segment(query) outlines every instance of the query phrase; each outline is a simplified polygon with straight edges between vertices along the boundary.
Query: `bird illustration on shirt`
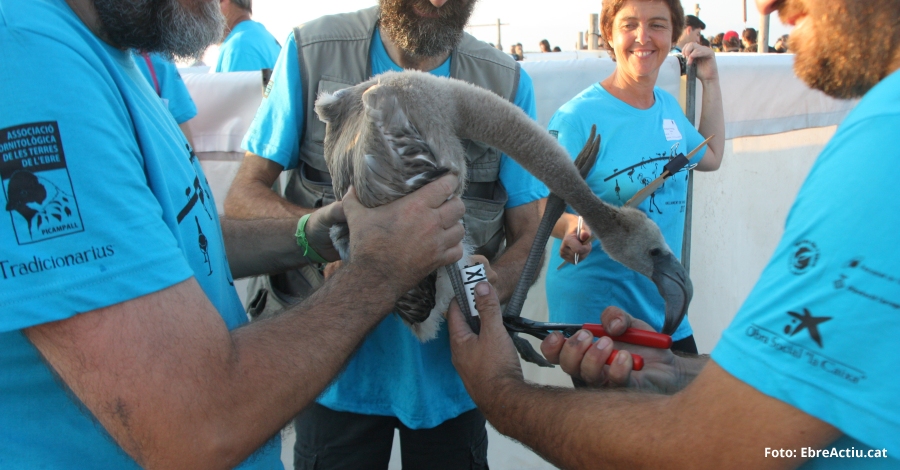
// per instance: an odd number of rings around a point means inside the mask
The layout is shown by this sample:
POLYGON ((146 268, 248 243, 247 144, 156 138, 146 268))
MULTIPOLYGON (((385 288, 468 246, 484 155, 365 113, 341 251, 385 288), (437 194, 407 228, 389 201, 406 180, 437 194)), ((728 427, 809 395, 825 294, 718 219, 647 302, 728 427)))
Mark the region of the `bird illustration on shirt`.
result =
POLYGON ((7 188, 7 201, 6 210, 18 212, 26 221, 30 237, 34 239, 34 231, 42 228, 61 225, 73 219, 76 214, 74 208, 74 198, 48 179, 40 177, 29 171, 19 170, 11 175, 7 188))

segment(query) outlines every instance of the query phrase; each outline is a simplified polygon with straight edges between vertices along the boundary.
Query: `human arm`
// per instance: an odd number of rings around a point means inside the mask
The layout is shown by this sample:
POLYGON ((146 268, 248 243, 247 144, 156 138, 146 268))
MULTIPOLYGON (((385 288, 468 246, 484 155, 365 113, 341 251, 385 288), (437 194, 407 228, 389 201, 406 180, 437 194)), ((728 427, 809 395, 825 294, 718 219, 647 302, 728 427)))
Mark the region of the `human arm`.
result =
MULTIPOLYGON (((509 197, 505 207, 504 220, 506 247, 503 253, 496 261, 492 267, 497 273, 497 282, 491 281, 497 287, 501 300, 505 302, 510 298, 521 275, 546 205, 546 197, 549 192, 543 184, 507 155, 501 155, 499 179, 506 189, 509 197)), ((513 103, 520 108, 532 119, 536 119, 536 108, 532 81, 528 73, 521 69, 517 94, 513 103)))
POLYGON ((654 331, 650 325, 631 316, 617 307, 609 306, 602 312, 601 321, 611 337, 601 337, 596 343, 589 330, 580 330, 567 339, 559 332, 551 333, 541 344, 541 352, 552 364, 559 364, 566 373, 594 387, 625 387, 636 390, 672 394, 685 388, 699 373, 708 361, 708 355, 673 354, 672 350, 643 347, 614 341, 615 337, 624 333, 629 328, 654 331), (644 357, 645 364, 642 371, 633 371, 632 352, 644 357), (606 361, 614 349, 622 351, 613 364, 606 366, 606 361))
POLYGON ((496 273, 496 284, 501 300, 505 302, 510 298, 520 277, 533 242, 543 211, 547 199, 543 198, 515 207, 506 209, 504 215, 504 221, 507 245, 505 251, 490 266, 496 273))
POLYGON ((560 468, 794 468, 804 460, 765 458, 766 447, 799 449, 805 446, 819 448, 837 438, 840 432, 829 425, 782 402, 765 395, 731 376, 712 361, 684 391, 672 396, 618 390, 606 391, 544 387, 525 382, 511 341, 502 323, 495 291, 486 283, 479 283, 475 301, 482 320, 480 335, 473 334, 455 303, 451 307, 448 318, 453 362, 471 396, 485 416, 498 431, 525 444, 560 468))
POLYGON ((281 164, 263 157, 247 152, 241 165, 229 189, 224 202, 224 209, 226 217, 237 220, 248 219, 281 218, 292 218, 296 219, 308 213, 312 213, 314 209, 301 207, 288 201, 272 190, 272 186, 284 168, 281 164))
MULTIPOLYGON (((281 272, 307 264, 309 260, 298 246, 295 235, 299 220, 294 217, 249 220, 222 218, 221 222, 227 255, 234 279, 255 275, 281 272)), ((327 260, 338 260, 339 256, 333 245, 329 233, 332 225, 346 222, 341 202, 336 202, 312 212, 305 226, 305 232, 310 248, 327 260)))
POLYGON ((234 179, 224 202, 225 215, 232 219, 297 218, 313 211, 307 208, 293 204, 272 190, 273 185, 284 169, 297 167, 300 141, 298 130, 302 129, 305 121, 304 110, 304 100, 300 92, 301 84, 295 44, 292 33, 287 39, 285 48, 281 52, 271 78, 270 86, 242 143, 242 147, 248 150, 234 179))
POLYGON ((591 230, 583 221, 579 236, 578 231, 578 216, 570 213, 563 213, 555 225, 551 233, 554 237, 562 239, 560 250, 560 255, 565 261, 575 264, 574 256, 577 254, 580 260, 584 259, 590 254, 592 247, 591 230))
POLYGON ((159 95, 163 100, 191 147, 194 148, 193 135, 187 123, 198 114, 198 110, 183 80, 174 63, 157 53, 149 54, 150 64, 135 55, 136 61, 144 74, 150 81, 152 86, 158 84, 159 88, 159 95), (156 84, 153 76, 147 77, 150 73, 155 73, 156 84), (149 68, 151 63, 153 67, 153 72, 149 68))
POLYGON ((57 321, 29 327, 24 332, 53 369, 124 450, 145 468, 232 468, 246 458, 319 394, 344 364, 361 339, 390 311, 397 298, 428 273, 461 257, 463 203, 458 198, 448 199, 457 183, 451 175, 428 185, 414 193, 377 209, 363 209, 351 191, 342 203, 351 231, 351 257, 332 279, 302 304, 273 319, 253 323, 229 332, 220 316, 193 278, 152 294, 57 321), (389 249, 401 235, 422 244, 415 249, 398 251, 389 249))
POLYGON ((693 42, 686 45, 682 52, 689 65, 696 63, 697 67, 697 77, 703 86, 701 112, 698 130, 704 138, 714 135, 708 144, 707 150, 695 169, 701 171, 714 171, 718 169, 721 163, 724 152, 725 134, 725 127, 722 95, 714 52, 709 48, 693 42))

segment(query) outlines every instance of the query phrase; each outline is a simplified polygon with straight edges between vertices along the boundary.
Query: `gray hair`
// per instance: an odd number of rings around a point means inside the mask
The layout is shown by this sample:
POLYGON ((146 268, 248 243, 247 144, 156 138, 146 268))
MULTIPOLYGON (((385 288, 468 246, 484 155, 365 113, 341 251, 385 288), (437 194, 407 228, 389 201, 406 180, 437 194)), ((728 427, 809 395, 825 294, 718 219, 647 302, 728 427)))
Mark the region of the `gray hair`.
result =
POLYGON ((252 14, 252 0, 231 0, 231 3, 240 8, 252 14))

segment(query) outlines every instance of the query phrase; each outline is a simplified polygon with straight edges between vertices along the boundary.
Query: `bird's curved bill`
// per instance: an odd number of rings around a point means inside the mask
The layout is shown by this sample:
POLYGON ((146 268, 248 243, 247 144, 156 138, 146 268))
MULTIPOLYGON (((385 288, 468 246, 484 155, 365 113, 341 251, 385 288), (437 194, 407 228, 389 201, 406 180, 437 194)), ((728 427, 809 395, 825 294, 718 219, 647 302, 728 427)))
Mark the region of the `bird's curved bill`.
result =
POLYGON ((654 269, 651 278, 665 302, 665 321, 663 326, 662 333, 670 335, 676 330, 686 315, 693 293, 692 283, 682 265, 672 253, 654 258, 654 269))

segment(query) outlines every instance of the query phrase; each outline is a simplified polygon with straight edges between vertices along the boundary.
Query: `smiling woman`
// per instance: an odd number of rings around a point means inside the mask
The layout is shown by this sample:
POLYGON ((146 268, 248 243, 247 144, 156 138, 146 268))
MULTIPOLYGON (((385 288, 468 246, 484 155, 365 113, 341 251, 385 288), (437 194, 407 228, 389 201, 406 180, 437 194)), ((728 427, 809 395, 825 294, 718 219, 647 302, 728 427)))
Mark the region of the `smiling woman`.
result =
MULTIPOLYGON (((680 0, 608 0, 604 2, 601 27, 616 68, 610 76, 590 87, 561 107, 550 121, 550 130, 573 157, 577 155, 594 124, 603 139, 597 164, 585 180, 603 201, 620 206, 660 175, 669 161, 687 154, 709 136, 716 136, 690 162, 700 170, 711 171, 718 168, 724 148, 724 120, 716 64, 711 50, 696 43, 686 45, 683 52, 689 63, 697 63, 697 75, 703 85, 703 104, 699 132, 684 116, 675 98, 655 86, 659 69, 683 28, 684 18, 680 0)), ((562 260, 574 263, 576 253, 580 263, 547 272, 547 287, 550 321, 570 323, 596 322, 601 311, 607 306, 617 306, 644 320, 655 328, 673 336, 674 348, 696 352, 691 329, 687 321, 672 324, 664 302, 654 284, 630 273, 620 264, 610 258, 599 243, 593 244, 590 227, 579 227, 577 214, 564 214, 554 228, 553 235, 561 240, 555 242, 551 266, 559 265, 562 260)), ((686 171, 675 174, 637 207, 658 225, 674 254, 680 258, 687 184, 686 171)))

